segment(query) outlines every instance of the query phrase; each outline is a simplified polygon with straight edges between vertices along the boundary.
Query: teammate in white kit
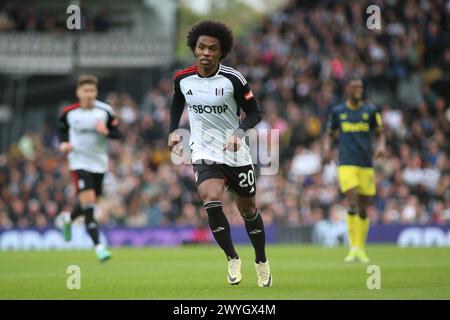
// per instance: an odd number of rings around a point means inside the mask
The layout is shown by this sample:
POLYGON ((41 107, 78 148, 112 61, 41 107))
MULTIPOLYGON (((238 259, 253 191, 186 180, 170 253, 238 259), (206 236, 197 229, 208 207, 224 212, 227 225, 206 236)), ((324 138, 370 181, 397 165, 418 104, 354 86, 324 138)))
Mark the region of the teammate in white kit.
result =
POLYGON ((238 210, 244 220, 246 229, 255 251, 255 265, 257 276, 257 284, 261 287, 271 287, 272 277, 265 251, 265 237, 263 220, 255 206, 256 180, 248 145, 241 141, 244 132, 256 125, 261 119, 260 110, 247 82, 241 73, 220 63, 233 48, 233 36, 231 30, 223 23, 212 21, 203 21, 193 26, 187 37, 187 43, 196 58, 196 65, 177 72, 174 78, 174 94, 172 103, 168 147, 172 151, 181 140, 181 136, 175 132, 186 104, 188 108, 191 136, 189 143, 197 187, 204 204, 212 234, 227 256, 228 262, 228 282, 233 285, 241 283, 241 260, 235 250, 231 237, 230 226, 222 207, 222 194, 226 185, 234 192, 238 210), (247 114, 244 120, 240 121, 240 108, 247 114))
POLYGON ((71 241, 71 222, 80 216, 84 215, 87 231, 95 245, 97 258, 102 262, 111 258, 111 254, 99 240, 98 225, 94 217, 96 200, 102 193, 103 176, 108 167, 107 138, 118 139, 122 136, 118 128, 118 121, 110 105, 96 100, 98 79, 93 76, 81 76, 78 81, 76 92, 79 102, 64 108, 58 122, 60 142, 60 151, 68 156, 69 165, 74 181, 78 197, 78 202, 72 213, 63 213, 62 217, 64 225, 63 230, 65 241, 71 241))

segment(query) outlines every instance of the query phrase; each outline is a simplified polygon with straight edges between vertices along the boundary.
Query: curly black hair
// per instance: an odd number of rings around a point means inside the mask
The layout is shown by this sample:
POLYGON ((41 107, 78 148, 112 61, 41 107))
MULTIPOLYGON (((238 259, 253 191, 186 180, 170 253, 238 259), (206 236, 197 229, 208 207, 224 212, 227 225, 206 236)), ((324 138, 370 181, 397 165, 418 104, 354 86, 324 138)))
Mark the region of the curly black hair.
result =
POLYGON ((220 60, 224 59, 228 54, 231 50, 233 46, 233 35, 231 29, 226 25, 220 22, 216 21, 206 20, 207 21, 202 21, 194 25, 189 32, 187 36, 187 44, 195 55, 195 49, 198 37, 202 36, 209 36, 218 39, 220 43, 220 47, 222 54, 220 60))

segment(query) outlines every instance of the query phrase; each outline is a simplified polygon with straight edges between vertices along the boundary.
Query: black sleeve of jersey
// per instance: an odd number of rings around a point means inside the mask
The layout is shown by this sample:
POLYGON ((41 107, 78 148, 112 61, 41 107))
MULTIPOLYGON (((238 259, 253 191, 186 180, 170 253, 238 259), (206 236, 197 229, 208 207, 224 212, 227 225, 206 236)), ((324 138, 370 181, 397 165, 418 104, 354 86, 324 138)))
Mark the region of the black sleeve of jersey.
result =
POLYGON ((111 139, 118 139, 122 138, 122 134, 118 127, 119 123, 118 119, 115 116, 108 112, 107 127, 109 131, 107 137, 111 139))
POLYGON ((257 100, 255 99, 251 90, 247 82, 244 86, 240 81, 235 88, 234 96, 238 106, 242 108, 246 115, 245 119, 240 123, 239 129, 242 129, 244 132, 253 127, 261 121, 261 112, 258 106, 257 100))
POLYGON ((57 124, 58 134, 60 142, 68 142, 69 140, 69 126, 67 120, 67 114, 65 111, 59 118, 57 124))
POLYGON ((174 92, 173 99, 171 104, 170 117, 170 123, 169 134, 176 130, 178 128, 181 117, 184 109, 185 103, 185 98, 180 88, 180 80, 175 78, 174 83, 174 92))

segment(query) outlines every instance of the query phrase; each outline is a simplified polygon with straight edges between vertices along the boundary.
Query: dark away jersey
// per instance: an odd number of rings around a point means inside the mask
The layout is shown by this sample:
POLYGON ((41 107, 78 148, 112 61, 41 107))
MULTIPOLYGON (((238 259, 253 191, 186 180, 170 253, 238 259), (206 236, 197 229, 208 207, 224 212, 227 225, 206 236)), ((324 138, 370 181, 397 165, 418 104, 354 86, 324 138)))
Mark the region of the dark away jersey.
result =
POLYGON ((381 116, 376 107, 368 104, 364 104, 357 109, 353 109, 347 106, 345 102, 333 107, 327 124, 328 130, 339 130, 339 165, 350 165, 362 167, 372 167, 372 133, 376 130, 380 130, 382 125, 381 116))

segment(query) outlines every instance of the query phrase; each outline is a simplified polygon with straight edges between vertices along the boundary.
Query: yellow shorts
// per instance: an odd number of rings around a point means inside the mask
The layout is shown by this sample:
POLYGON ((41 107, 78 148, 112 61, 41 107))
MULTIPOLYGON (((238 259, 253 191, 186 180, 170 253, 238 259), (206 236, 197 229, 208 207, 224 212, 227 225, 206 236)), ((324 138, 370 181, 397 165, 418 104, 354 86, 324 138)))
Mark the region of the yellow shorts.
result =
POLYGON ((338 177, 340 188, 342 193, 344 193, 351 189, 357 188, 358 194, 366 196, 374 196, 376 193, 376 188, 374 176, 374 168, 369 168, 347 165, 338 166, 338 177))

